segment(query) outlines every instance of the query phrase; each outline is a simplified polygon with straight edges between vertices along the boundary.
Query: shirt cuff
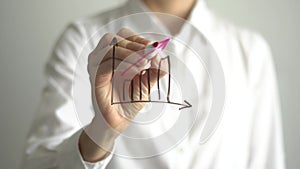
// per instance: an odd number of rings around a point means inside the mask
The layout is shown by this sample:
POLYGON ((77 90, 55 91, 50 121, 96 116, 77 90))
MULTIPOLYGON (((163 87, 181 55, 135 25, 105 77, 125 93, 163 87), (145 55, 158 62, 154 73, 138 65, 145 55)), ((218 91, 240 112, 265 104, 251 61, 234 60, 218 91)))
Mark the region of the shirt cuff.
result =
POLYGON ((107 154, 103 159, 97 162, 93 163, 88 162, 84 161, 79 150, 79 148, 78 144, 79 138, 82 132, 82 129, 73 134, 73 135, 64 141, 60 146, 57 160, 60 167, 60 168, 69 169, 104 169, 110 161, 113 155, 113 154, 115 147, 114 146, 112 152, 107 154))
POLYGON ((113 153, 115 149, 115 145, 114 145, 110 153, 107 153, 103 159, 97 162, 93 162, 93 163, 85 161, 84 162, 85 165, 87 169, 105 169, 105 168, 111 160, 113 155, 113 153))

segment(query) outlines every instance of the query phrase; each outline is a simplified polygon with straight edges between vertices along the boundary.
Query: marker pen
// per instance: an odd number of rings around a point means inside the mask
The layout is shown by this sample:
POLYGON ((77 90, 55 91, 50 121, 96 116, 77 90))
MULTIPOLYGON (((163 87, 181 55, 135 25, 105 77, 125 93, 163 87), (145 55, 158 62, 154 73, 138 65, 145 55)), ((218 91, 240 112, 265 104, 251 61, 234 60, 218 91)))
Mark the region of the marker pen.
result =
POLYGON ((172 38, 168 38, 159 42, 155 42, 146 46, 144 50, 144 55, 146 55, 145 59, 146 57, 149 61, 151 59, 159 53, 163 51, 164 50, 171 39, 172 38))
POLYGON ((159 42, 155 42, 146 46, 142 55, 136 62, 132 64, 121 73, 122 76, 138 63, 142 61, 143 59, 147 59, 148 60, 148 64, 146 65, 146 69, 150 67, 150 60, 159 53, 163 51, 164 50, 171 39, 172 38, 168 38, 159 42))
POLYGON ((144 50, 144 54, 147 55, 146 58, 148 60, 152 59, 154 56, 158 54, 161 50, 159 50, 159 42, 154 42, 154 43, 147 45, 144 50))

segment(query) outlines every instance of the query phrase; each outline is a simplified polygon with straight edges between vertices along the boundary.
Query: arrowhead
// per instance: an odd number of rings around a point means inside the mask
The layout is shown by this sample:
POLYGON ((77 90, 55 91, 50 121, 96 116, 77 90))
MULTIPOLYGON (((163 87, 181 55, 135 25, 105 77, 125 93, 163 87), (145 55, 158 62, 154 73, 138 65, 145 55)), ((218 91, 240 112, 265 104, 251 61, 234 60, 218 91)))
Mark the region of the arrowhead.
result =
POLYGON ((182 110, 183 109, 192 107, 192 105, 188 102, 185 100, 183 101, 186 103, 181 105, 184 107, 180 107, 179 110, 182 110))
POLYGON ((117 46, 118 46, 118 43, 116 42, 118 42, 116 37, 114 37, 111 42, 110 45, 117 46))
POLYGON ((159 42, 160 46, 159 44, 159 49, 160 47, 163 51, 164 50, 171 39, 172 38, 168 38, 164 40, 159 42))

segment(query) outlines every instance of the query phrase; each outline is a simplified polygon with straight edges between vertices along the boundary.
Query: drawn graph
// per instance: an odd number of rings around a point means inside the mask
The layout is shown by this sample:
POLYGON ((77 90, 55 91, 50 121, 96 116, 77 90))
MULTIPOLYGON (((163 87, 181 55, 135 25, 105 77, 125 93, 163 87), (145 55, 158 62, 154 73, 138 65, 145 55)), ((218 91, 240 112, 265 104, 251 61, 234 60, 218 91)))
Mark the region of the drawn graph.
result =
MULTIPOLYGON (((150 95, 151 91, 150 81, 151 77, 150 71, 149 69, 145 69, 139 72, 139 79, 138 86, 135 86, 134 81, 133 79, 127 79, 123 80, 122 85, 122 91, 121 101, 114 101, 114 93, 115 77, 114 79, 115 73, 115 65, 116 53, 115 51, 118 46, 117 39, 113 38, 110 45, 114 46, 113 47, 112 56, 112 66, 111 97, 111 105, 116 104, 128 104, 142 102, 149 102, 156 103, 171 104, 180 106, 179 110, 192 107, 192 106, 188 101, 184 100, 184 103, 173 102, 170 100, 171 84, 171 65, 170 56, 165 57, 160 59, 158 66, 157 77, 157 83, 156 81, 158 96, 158 100, 152 100, 150 95), (167 71, 168 75, 167 76, 168 80, 167 85, 167 94, 165 99, 162 98, 161 93, 160 75, 162 70, 161 71, 162 62, 165 62, 163 61, 167 61, 167 71), (147 77, 147 98, 143 98, 142 83, 142 75, 144 75, 144 73, 147 77), (129 94, 130 96, 130 101, 126 100, 126 88, 129 85, 131 89, 129 94), (139 96, 138 98, 134 98, 134 94, 135 90, 139 90, 139 96)), ((147 57, 143 55, 142 57, 137 60, 140 62, 141 58, 145 58, 147 57)), ((127 70, 131 68, 133 65, 129 65, 131 66, 127 68, 127 70)), ((149 54, 151 53, 146 53, 149 54)))

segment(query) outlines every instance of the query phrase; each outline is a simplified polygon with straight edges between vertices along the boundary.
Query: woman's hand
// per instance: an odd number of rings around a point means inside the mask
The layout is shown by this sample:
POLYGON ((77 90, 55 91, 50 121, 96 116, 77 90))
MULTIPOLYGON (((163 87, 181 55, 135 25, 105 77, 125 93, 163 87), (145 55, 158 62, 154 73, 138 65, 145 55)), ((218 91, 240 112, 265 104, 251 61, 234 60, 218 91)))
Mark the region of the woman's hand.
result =
MULTIPOLYGON (((135 72, 135 70, 141 70, 146 66, 149 61, 145 59, 142 60, 136 64, 134 64, 141 56, 142 52, 151 41, 136 35, 131 30, 123 28, 116 35, 108 33, 103 36, 95 49, 89 56, 89 63, 88 67, 93 91, 93 105, 96 111, 95 116, 92 122, 85 130, 81 136, 80 143, 80 149, 84 159, 88 161, 96 161, 102 158, 107 153, 107 149, 111 148, 116 137, 128 127, 131 121, 145 105, 145 103, 141 102, 125 104, 112 104, 111 96, 113 88, 112 83, 112 74, 117 72, 116 68, 121 64, 123 65, 135 65, 130 74, 132 74, 133 86, 137 88, 128 87, 125 91, 127 96, 131 94, 134 99, 139 99, 141 92, 142 96, 144 98, 148 98, 148 86, 149 84, 151 89, 157 81, 158 71, 157 67, 159 62, 158 56, 153 57, 151 60, 151 65, 148 69, 150 77, 148 82, 148 73, 142 73, 141 77, 139 72, 135 72), (112 70, 112 60, 113 52, 115 52, 115 70, 112 70), (117 47, 113 48, 112 42, 115 37, 117 40, 117 47), (104 56, 100 63, 98 63, 99 57, 104 55, 104 56), (141 79, 141 91, 139 90, 140 86, 140 77, 141 79)), ((114 90, 113 98, 119 100, 124 93, 118 93, 119 90, 114 90)), ((161 71, 159 76, 163 78, 165 72, 161 71)))

